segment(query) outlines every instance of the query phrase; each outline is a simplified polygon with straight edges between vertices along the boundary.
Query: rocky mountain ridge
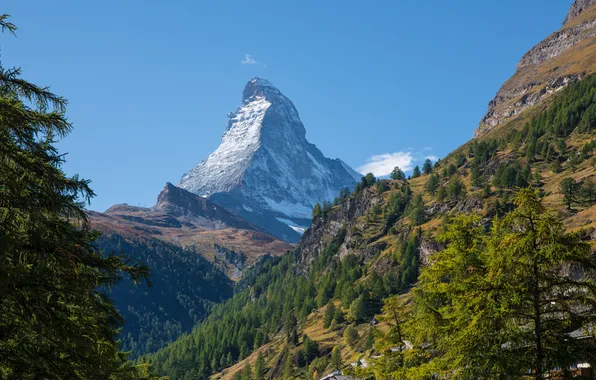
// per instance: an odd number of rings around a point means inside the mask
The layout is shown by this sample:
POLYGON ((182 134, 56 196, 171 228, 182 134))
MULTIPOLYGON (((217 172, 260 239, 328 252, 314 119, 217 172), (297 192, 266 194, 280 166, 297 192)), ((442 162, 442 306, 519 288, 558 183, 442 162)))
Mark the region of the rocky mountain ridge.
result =
POLYGON ((596 4, 595 0, 575 0, 565 20, 563 28, 549 36, 531 49, 522 57, 513 76, 503 84, 493 100, 489 102, 488 112, 483 118, 474 133, 474 137, 479 137, 520 114, 526 109, 541 103, 570 84, 577 82, 587 75, 596 71, 596 4))
POLYGON ((268 81, 260 78, 252 78, 243 90, 242 104, 236 111, 229 114, 229 120, 220 145, 216 151, 183 176, 178 186, 191 192, 206 197, 281 239, 292 242, 297 242, 303 229, 310 224, 311 211, 315 203, 333 200, 343 187, 352 188, 361 176, 340 159, 327 159, 318 148, 307 141, 305 128, 293 103, 268 81))

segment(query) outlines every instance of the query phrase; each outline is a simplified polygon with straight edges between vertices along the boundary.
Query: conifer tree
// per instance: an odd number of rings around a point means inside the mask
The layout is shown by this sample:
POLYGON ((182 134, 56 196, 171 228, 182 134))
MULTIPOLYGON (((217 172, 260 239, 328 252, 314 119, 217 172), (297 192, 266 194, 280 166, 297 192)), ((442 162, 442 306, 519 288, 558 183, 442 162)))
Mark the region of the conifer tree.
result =
POLYGON ((324 314, 323 323, 324 328, 329 328, 335 316, 336 309, 335 308, 333 301, 330 301, 328 304, 324 314))
POLYGON ((393 169, 393 170, 390 177, 394 180, 398 180, 405 181, 406 179, 405 173, 397 166, 393 169))
MULTIPOLYGON (((94 195, 87 180, 66 176, 61 168, 64 158, 54 146, 56 139, 65 137, 72 128, 65 115, 67 100, 21 78, 21 69, 6 68, 0 64, 0 290, 0 377, 12 379, 92 379, 131 378, 141 376, 139 370, 127 364, 126 355, 119 351, 116 339, 123 320, 104 290, 126 275, 139 282, 148 276, 148 267, 130 263, 120 254, 104 254, 95 247, 96 233, 91 231, 84 206, 94 195)), ((8 15, 1 15, 0 30, 14 34, 16 27, 8 21, 8 15)))
POLYGON ((575 203, 579 187, 576 181, 570 177, 566 177, 560 182, 559 187, 560 192, 563 194, 563 201, 567 206, 568 209, 571 210, 572 204, 575 203))
POLYGON ((432 162, 428 157, 424 162, 422 169, 422 172, 425 174, 429 174, 431 173, 433 168, 432 163, 432 162))
POLYGON ((331 355, 330 364, 332 369, 336 370, 342 367, 341 351, 340 350, 338 346, 335 346, 332 351, 331 355))
POLYGON ((265 378, 264 371, 265 373, 265 365, 263 356, 261 352, 259 352, 254 366, 254 376, 253 380, 264 380, 265 378))
POLYGON ((412 174, 412 178, 416 178, 420 176, 421 174, 420 169, 418 165, 416 165, 413 170, 412 174))

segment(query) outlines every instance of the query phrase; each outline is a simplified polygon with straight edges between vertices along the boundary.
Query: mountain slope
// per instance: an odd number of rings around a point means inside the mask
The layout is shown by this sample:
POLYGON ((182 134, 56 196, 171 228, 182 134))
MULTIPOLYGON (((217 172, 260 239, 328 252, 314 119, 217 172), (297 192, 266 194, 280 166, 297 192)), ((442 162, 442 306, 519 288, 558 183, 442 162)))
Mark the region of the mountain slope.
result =
POLYGON ((474 133, 474 137, 479 137, 519 115, 526 109, 541 103, 548 98, 570 84, 576 82, 591 73, 596 72, 596 2, 592 0, 581 0, 574 2, 566 18, 562 29, 552 34, 528 51, 521 60, 514 75, 507 81, 503 85, 495 97, 489 104, 489 110, 474 133))
POLYGON ((116 204, 104 213, 88 212, 92 227, 102 233, 97 245, 105 252, 124 252, 128 258, 147 264, 152 268, 153 288, 137 287, 123 282, 112 289, 111 296, 126 321, 121 337, 124 349, 129 350, 136 356, 157 350, 190 330, 194 325, 205 317, 211 308, 232 295, 234 282, 239 280, 245 271, 264 257, 281 255, 293 248, 290 244, 281 241, 264 232, 260 228, 206 199, 176 187, 168 183, 159 195, 155 207, 147 208, 116 204))
MULTIPOLYGON (((247 275, 244 291, 219 307, 218 312, 192 333, 153 355, 151 359, 159 371, 176 379, 191 375, 201 378, 218 371, 212 378, 229 379, 256 362, 258 352, 264 359, 268 378, 313 378, 315 371, 319 376, 334 370, 328 359, 333 346, 339 348, 344 369, 351 369, 349 363, 361 358, 370 361, 379 354, 370 348, 370 317, 379 311, 379 301, 388 294, 406 293, 417 278, 419 266, 428 263, 426 258, 444 247, 434 239, 449 218, 461 212, 479 214, 485 222, 512 209, 512 197, 519 187, 531 186, 540 192, 548 205, 556 211, 570 230, 585 228, 585 239, 595 240, 596 234, 596 76, 586 74, 552 96, 542 98, 535 106, 520 108, 514 117, 507 117, 496 127, 463 145, 433 167, 432 172, 406 181, 380 181, 357 186, 353 193, 337 205, 317 216, 303 237, 296 252, 247 275), (571 204, 565 204, 560 185, 565 178, 573 179, 575 192, 571 204), (339 310, 330 325, 325 326, 326 310, 332 306, 339 310), (355 341, 346 338, 350 322, 356 327, 355 341), (237 337, 226 328, 230 324, 232 331, 243 331, 243 337, 237 337), (237 338, 219 342, 227 336, 237 338), (193 370, 181 369, 180 363, 193 370), (249 342, 243 351, 243 341, 249 342), (298 337, 291 338, 296 329, 298 337)), ((580 0, 572 7, 567 26, 582 22, 593 13, 592 3, 580 0)), ((556 57, 564 64, 568 59, 571 68, 582 61, 565 53, 556 57)), ((528 70, 526 81, 533 82, 531 75, 542 81, 542 72, 528 70)), ((588 67, 592 59, 591 50, 582 49, 588 67)), ((376 334, 386 331, 386 325, 380 323, 374 327, 376 334)))
POLYGON ((361 176, 339 159, 332 160, 325 157, 317 147, 306 140, 306 131, 292 102, 268 81, 254 77, 243 90, 242 106, 229 115, 229 121, 221 143, 217 150, 183 176, 178 186, 196 194, 207 197, 278 237, 291 242, 297 241, 300 235, 297 226, 308 226, 311 216, 311 210, 315 203, 333 200, 343 187, 352 188, 361 176))

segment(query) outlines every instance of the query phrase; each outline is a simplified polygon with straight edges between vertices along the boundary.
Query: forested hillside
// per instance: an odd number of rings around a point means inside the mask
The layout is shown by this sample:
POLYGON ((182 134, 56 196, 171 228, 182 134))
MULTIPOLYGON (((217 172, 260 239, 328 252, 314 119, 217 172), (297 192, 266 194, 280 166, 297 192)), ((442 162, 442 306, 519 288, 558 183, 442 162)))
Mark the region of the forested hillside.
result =
MULTIPOLYGON (((533 108, 521 118, 468 143, 438 163, 427 162, 408 179, 398 167, 391 176, 395 179, 378 181, 371 175, 366 176, 351 194, 341 193, 335 203, 315 207, 313 224, 303 238, 297 251, 278 262, 272 261, 260 272, 247 277, 244 290, 218 308, 210 318, 188 335, 149 358, 158 371, 178 379, 201 377, 222 370, 221 377, 246 376, 249 365, 262 367, 268 377, 285 379, 295 377, 312 378, 315 372, 323 374, 362 357, 369 363, 381 361, 383 344, 401 348, 401 339, 395 340, 395 324, 387 313, 387 305, 396 305, 401 314, 412 307, 409 301, 419 291, 407 292, 417 280, 421 267, 435 260, 436 253, 453 244, 453 239, 462 238, 467 245, 469 237, 452 234, 463 222, 471 232, 479 225, 479 234, 489 226, 500 223, 495 218, 512 218, 522 201, 514 202, 519 188, 533 188, 556 213, 547 222, 554 228, 561 219, 567 229, 583 228, 584 232, 577 237, 565 236, 556 228, 551 232, 578 244, 578 252, 586 252, 576 238, 590 236, 595 228, 594 207, 595 138, 596 78, 591 76, 559 93, 550 103, 533 108), (461 212, 478 216, 464 222, 456 217, 461 212), (381 323, 372 328, 369 323, 374 315, 380 315, 381 323), (404 298, 385 298, 400 293, 408 295, 404 298), (242 361, 228 370, 223 370, 238 360, 242 361)), ((411 368, 406 376, 416 378, 416 373, 450 370, 444 358, 433 352, 439 360, 407 362, 411 368)), ((401 353, 394 363, 374 366, 378 376, 396 371, 404 362, 401 353)), ((423 331, 407 330, 413 343, 428 344, 423 331)), ((532 355, 526 353, 519 365, 532 366, 532 355)), ((591 319, 584 316, 578 326, 591 319)), ((581 355, 567 361, 584 359, 581 355)), ((587 272, 591 264, 584 260, 587 272)), ((570 329, 561 327, 560 334, 570 329)), ((574 261, 569 257, 558 260, 574 261)))
POLYGON ((155 239, 148 240, 144 239, 133 240, 124 238, 116 233, 102 235, 98 241, 98 248, 106 252, 126 252, 128 259, 143 263, 152 268, 151 287, 135 285, 125 282, 112 288, 110 294, 125 321, 121 334, 122 349, 132 353, 133 357, 159 349, 188 331, 208 313, 212 306, 230 297, 233 291, 232 281, 212 264, 191 249, 187 249, 155 239))

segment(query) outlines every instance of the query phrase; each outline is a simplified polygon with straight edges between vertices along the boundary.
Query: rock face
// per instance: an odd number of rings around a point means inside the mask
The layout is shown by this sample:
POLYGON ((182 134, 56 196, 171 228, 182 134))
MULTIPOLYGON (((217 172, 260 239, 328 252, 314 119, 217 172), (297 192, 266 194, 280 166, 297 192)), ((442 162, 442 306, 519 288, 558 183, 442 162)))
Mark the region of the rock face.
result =
POLYGON ((483 118, 474 133, 474 137, 481 136, 518 115, 529 107, 539 104, 548 97, 596 70, 596 0, 575 0, 565 20, 563 28, 549 36, 525 54, 519 63, 515 74, 500 89, 494 99, 489 102, 488 112, 483 118))
POLYGON ((217 205, 205 198, 201 197, 175 186, 168 182, 165 187, 159 195, 157 203, 153 208, 154 210, 176 218, 182 222, 212 230, 216 230, 228 228, 233 228, 249 230, 264 231, 224 208, 217 205))
POLYGON ((290 242, 298 241, 303 228, 310 224, 312 206, 318 202, 334 199, 343 187, 352 188, 361 175, 340 160, 326 158, 317 147, 306 140, 306 131, 292 102, 268 81, 260 78, 252 78, 243 90, 242 105, 234 112, 229 114, 229 121, 221 143, 217 150, 183 176, 178 186, 193 193, 203 196, 228 209, 276 236, 290 242))
POLYGON ((564 25, 568 23, 578 16, 584 11, 596 4, 596 0, 576 0, 572 5, 562 25, 564 25))

